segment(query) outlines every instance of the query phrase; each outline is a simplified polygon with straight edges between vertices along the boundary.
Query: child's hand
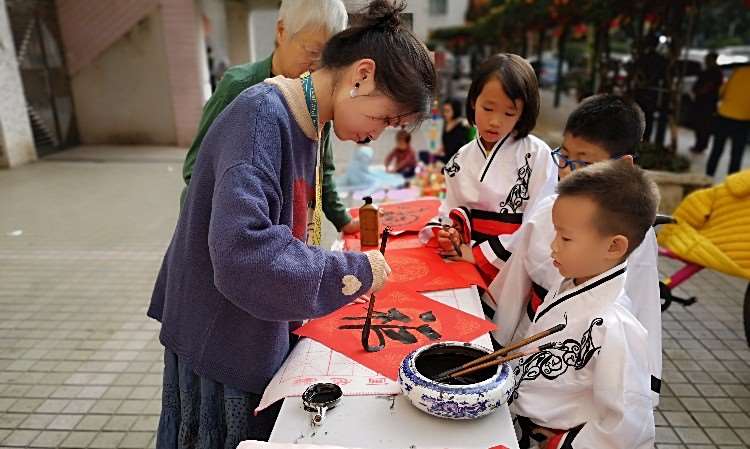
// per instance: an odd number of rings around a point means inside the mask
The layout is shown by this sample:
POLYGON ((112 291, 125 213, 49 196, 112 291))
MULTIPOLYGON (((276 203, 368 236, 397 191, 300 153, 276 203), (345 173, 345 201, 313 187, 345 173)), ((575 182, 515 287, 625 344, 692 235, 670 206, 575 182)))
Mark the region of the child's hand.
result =
POLYGON ((360 231, 360 222, 359 218, 354 218, 342 228, 342 232, 345 234, 352 234, 356 233, 360 231))
POLYGON ((460 235, 456 229, 451 227, 446 230, 444 229, 439 230, 437 236, 438 245, 442 253, 443 252, 452 252, 453 255, 457 255, 455 249, 456 245, 461 245, 462 243, 460 235))
POLYGON ((468 262, 475 265, 475 260, 473 254, 472 248, 466 244, 460 244, 459 247, 461 254, 457 254, 454 248, 449 251, 445 251, 441 250, 439 254, 449 260, 454 261, 461 261, 468 262))

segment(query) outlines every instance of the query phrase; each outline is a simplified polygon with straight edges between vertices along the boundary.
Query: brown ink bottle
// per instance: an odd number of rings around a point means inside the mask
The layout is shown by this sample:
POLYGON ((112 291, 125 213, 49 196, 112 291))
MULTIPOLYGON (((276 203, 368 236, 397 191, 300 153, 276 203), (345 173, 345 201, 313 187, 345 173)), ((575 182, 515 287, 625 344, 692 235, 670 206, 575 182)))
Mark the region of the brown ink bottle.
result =
POLYGON ((372 203, 372 197, 368 196, 363 198, 365 203, 359 210, 361 246, 379 246, 379 214, 378 207, 372 203))

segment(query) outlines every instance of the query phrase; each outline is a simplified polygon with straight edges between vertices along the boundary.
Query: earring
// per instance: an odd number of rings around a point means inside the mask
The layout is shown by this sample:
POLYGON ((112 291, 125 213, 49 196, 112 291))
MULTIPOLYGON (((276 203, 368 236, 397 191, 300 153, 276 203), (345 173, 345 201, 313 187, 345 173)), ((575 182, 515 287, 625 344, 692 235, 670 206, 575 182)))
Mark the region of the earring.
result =
POLYGON ((357 89, 358 89, 360 85, 358 82, 356 83, 354 88, 350 90, 350 97, 353 98, 357 96, 357 89))

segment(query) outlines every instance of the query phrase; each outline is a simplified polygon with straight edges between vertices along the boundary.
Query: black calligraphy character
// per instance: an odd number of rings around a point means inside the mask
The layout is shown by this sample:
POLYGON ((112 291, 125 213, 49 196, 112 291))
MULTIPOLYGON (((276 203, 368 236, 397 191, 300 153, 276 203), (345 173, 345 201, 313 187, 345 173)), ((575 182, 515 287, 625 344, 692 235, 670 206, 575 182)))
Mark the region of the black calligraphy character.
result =
MULTIPOLYGON (((391 308, 387 312, 373 311, 371 329, 376 335, 379 341, 379 345, 383 346, 386 342, 386 337, 391 340, 404 344, 412 344, 417 343, 418 339, 411 331, 415 331, 424 336, 430 340, 437 340, 441 338, 440 334, 428 324, 424 324, 417 326, 411 326, 395 323, 409 323, 413 320, 407 315, 395 308, 391 308)), ((427 311, 419 315, 420 319, 423 323, 436 322, 437 318, 432 311, 427 311)), ((342 325, 337 328, 341 330, 362 330, 365 324, 353 324, 351 325, 342 325)), ((359 316, 343 317, 342 320, 349 321, 363 321, 367 317, 359 316)))

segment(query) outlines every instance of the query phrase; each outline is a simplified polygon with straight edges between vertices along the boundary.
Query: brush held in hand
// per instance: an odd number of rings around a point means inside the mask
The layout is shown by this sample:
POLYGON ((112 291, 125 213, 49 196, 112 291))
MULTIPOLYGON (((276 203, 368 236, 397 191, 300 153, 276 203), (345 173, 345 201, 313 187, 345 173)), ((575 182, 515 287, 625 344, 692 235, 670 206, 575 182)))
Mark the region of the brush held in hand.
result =
MULTIPOLYGON (((372 323, 372 317, 374 309, 375 299, 375 294, 373 293, 370 297, 366 318, 363 327, 361 341, 363 347, 366 352, 377 352, 381 350, 385 347, 384 343, 373 346, 369 345, 369 339, 372 323)), ((385 253, 388 237, 391 231, 390 226, 387 226, 382 233, 380 249, 381 254, 385 255, 385 253)))

